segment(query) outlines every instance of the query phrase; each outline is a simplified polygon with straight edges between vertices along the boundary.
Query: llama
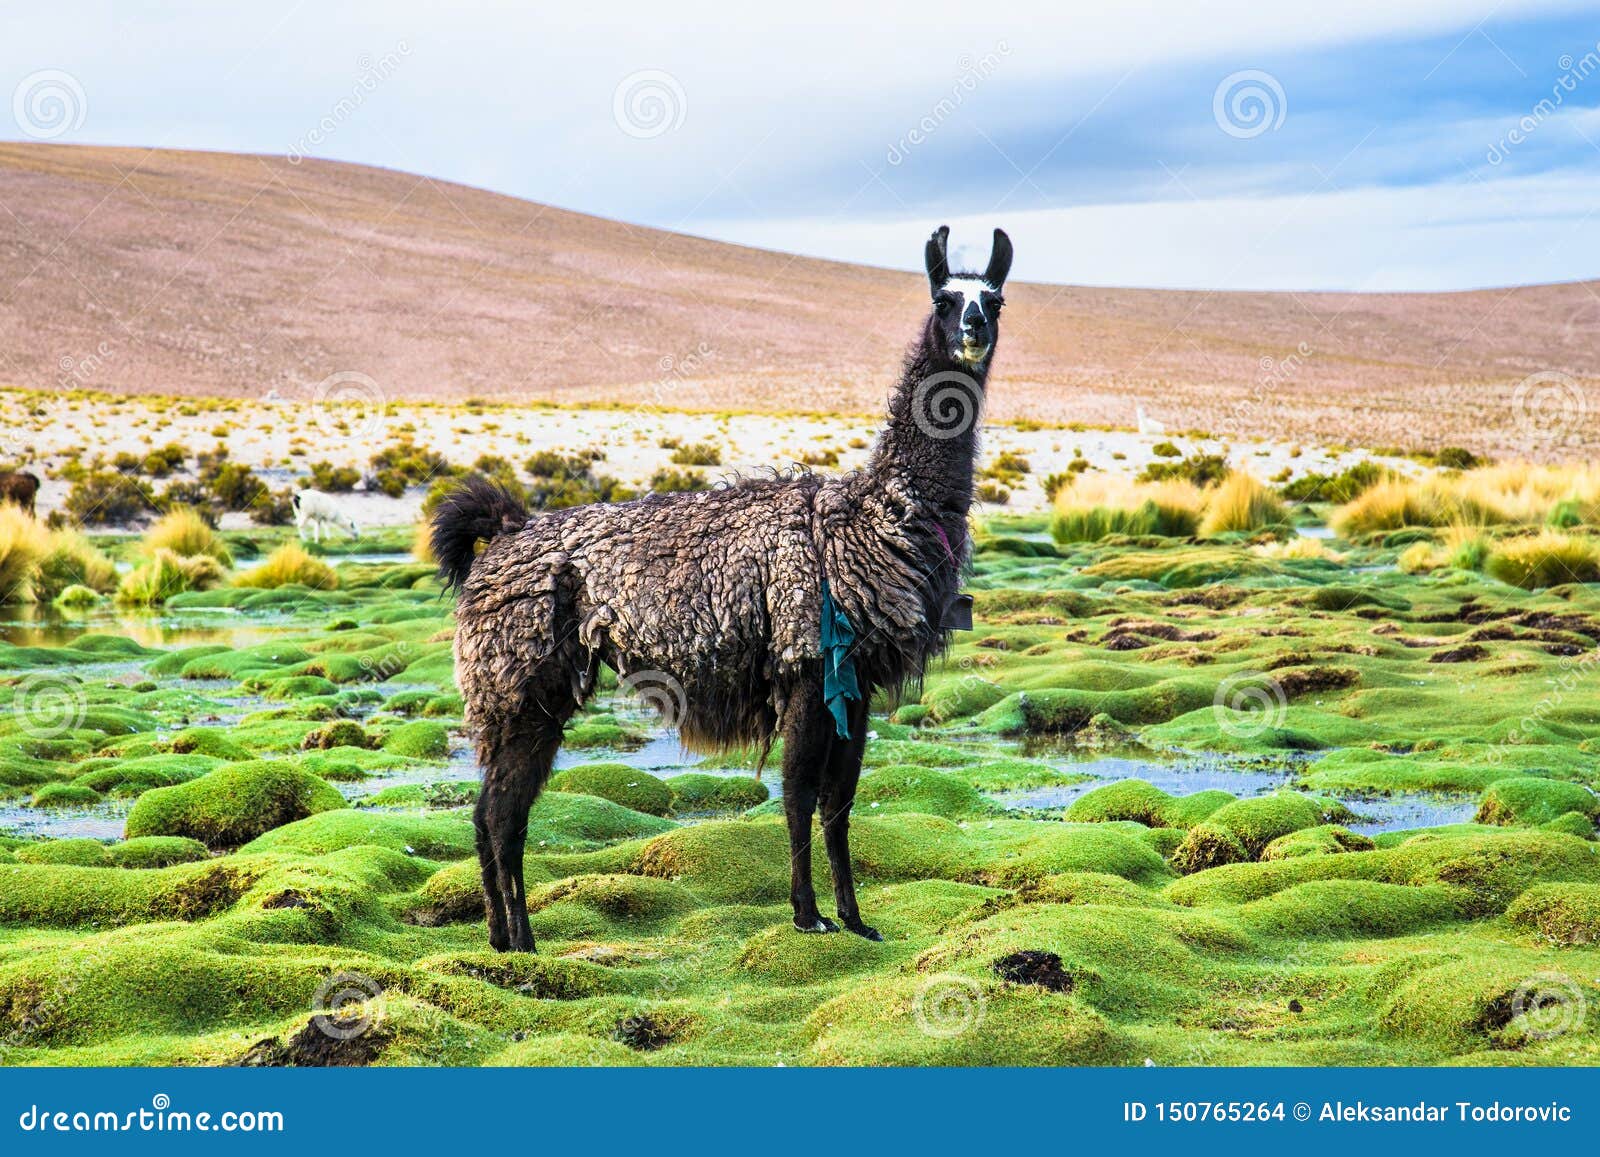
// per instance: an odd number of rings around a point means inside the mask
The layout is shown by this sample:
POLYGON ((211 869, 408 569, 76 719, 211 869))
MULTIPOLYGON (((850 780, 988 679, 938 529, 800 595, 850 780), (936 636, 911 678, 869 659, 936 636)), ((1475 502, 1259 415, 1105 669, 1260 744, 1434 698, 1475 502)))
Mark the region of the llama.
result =
POLYGON ((1139 434, 1147 436, 1160 436, 1166 433, 1164 424, 1148 417, 1142 406, 1137 406, 1136 411, 1137 427, 1139 434))
POLYGON ((360 539, 359 529, 354 519, 328 494, 312 489, 303 489, 295 492, 291 499, 298 537, 305 541, 307 527, 311 529, 314 542, 320 543, 323 529, 342 529, 353 539, 360 539))
POLYGON ((41 484, 40 477, 30 472, 0 472, 0 502, 12 502, 30 515, 36 515, 36 500, 41 484))
POLYGON ((477 476, 444 498, 432 521, 431 542, 445 584, 458 592, 455 664, 484 777, 474 820, 492 948, 534 951, 522 877, 528 812, 546 782, 567 721, 592 692, 600 663, 612 667, 624 687, 652 688, 688 749, 755 748, 763 752, 781 735, 784 804, 790 848, 792 922, 802 932, 850 931, 874 941, 882 936, 862 919, 855 893, 847 831, 875 692, 915 684, 961 622, 960 578, 969 556, 967 518, 973 495, 979 419, 1012 257, 1011 242, 998 228, 985 273, 950 273, 946 227, 941 227, 924 246, 933 308, 907 356, 883 429, 864 469, 828 480, 806 471, 742 480, 702 493, 653 494, 627 503, 552 510, 533 517, 505 490, 477 476), (819 810, 839 922, 820 913, 811 874, 812 816, 819 810))

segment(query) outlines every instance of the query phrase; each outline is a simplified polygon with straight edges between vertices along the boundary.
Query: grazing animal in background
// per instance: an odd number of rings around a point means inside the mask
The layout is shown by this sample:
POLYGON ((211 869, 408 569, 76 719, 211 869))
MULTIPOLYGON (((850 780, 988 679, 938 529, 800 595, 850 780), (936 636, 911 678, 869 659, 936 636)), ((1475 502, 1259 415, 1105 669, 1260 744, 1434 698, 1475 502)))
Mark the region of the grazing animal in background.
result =
POLYGON ((305 540, 307 528, 311 529, 314 542, 320 543, 322 530, 342 529, 354 539, 359 539, 360 533, 355 520, 328 494, 312 489, 297 490, 291 499, 298 535, 301 541, 305 540))
POLYGON ((20 507, 30 515, 36 515, 36 503, 37 495, 42 483, 38 476, 30 472, 0 472, 0 502, 10 502, 20 507))
POLYGON ((1136 409, 1137 426, 1139 434, 1149 436, 1160 436, 1166 433, 1165 427, 1161 422, 1148 418, 1143 407, 1139 405, 1136 409))
POLYGON ((764 755, 781 735, 783 795, 790 849, 793 923, 803 933, 848 930, 874 941, 882 937, 862 919, 855 893, 847 833, 875 691, 915 683, 961 622, 959 580, 969 557, 968 528, 981 411, 1013 249, 1007 235, 996 229, 989 266, 980 274, 950 272, 945 227, 924 246, 933 307, 908 355, 883 429, 864 469, 830 480, 802 470, 767 478, 742 479, 703 493, 653 494, 630 502, 554 510, 530 517, 519 499, 476 476, 444 498, 433 518, 430 542, 446 585, 457 590, 456 671, 484 777, 474 820, 491 945, 498 950, 533 951, 522 872, 529 810, 546 783, 568 719, 591 694, 602 662, 618 673, 620 684, 658 702, 688 748, 707 750, 754 747, 764 755), (811 875, 812 815, 818 809, 834 886, 838 923, 819 912, 811 875))

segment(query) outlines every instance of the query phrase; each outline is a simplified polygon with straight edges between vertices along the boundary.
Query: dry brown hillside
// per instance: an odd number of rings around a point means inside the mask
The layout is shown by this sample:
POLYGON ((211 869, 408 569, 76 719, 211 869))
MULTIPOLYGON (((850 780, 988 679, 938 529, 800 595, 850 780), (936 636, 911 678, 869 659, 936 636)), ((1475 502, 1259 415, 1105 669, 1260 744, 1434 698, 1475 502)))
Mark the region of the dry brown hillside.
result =
MULTIPOLYGON (((351 165, 255 156, 0 143, 0 381, 34 388, 75 383, 120 391, 256 396, 310 392, 334 373, 366 374, 387 397, 651 401, 687 407, 876 411, 926 304, 922 280, 914 275, 802 258, 640 228, 413 175, 351 165)), ((1009 289, 1005 344, 992 394, 994 415, 1130 426, 1138 404, 1174 432, 1185 429, 1414 446, 1460 443, 1497 452, 1562 457, 1600 442, 1600 358, 1600 296, 1591 282, 1456 294, 1378 295, 1177 292, 1018 284, 1009 289), (1536 372, 1561 373, 1532 394, 1548 408, 1519 424, 1511 400, 1516 383, 1536 372)))

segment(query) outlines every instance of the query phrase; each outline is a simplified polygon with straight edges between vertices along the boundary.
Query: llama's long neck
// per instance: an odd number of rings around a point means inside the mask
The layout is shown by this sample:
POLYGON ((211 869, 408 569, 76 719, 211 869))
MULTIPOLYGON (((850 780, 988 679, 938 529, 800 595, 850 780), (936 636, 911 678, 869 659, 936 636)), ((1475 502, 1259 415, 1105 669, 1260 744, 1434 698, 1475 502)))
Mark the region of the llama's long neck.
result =
POLYGON ((945 356, 936 321, 931 316, 920 341, 908 355, 902 375, 891 397, 887 423, 868 462, 867 471, 876 478, 909 487, 936 515, 948 535, 963 535, 967 514, 972 502, 981 413, 988 363, 975 369, 945 356))

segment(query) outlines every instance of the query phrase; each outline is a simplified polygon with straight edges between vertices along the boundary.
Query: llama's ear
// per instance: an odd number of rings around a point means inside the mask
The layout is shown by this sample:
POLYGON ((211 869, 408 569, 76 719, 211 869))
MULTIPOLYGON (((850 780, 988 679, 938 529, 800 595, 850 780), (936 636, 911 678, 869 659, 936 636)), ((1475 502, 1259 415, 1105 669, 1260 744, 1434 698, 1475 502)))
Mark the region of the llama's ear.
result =
POLYGON ((983 279, 998 290, 1002 287, 1009 273, 1013 257, 1013 248, 1008 235, 998 227, 994 231, 994 237, 992 253, 983 279))
POLYGON ((930 292, 935 293, 949 280, 949 274, 947 254, 947 241, 950 227, 946 225, 940 227, 934 232, 925 246, 925 265, 930 284, 930 292))

